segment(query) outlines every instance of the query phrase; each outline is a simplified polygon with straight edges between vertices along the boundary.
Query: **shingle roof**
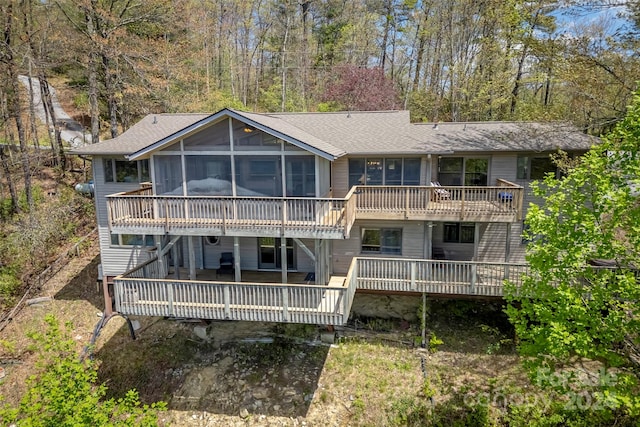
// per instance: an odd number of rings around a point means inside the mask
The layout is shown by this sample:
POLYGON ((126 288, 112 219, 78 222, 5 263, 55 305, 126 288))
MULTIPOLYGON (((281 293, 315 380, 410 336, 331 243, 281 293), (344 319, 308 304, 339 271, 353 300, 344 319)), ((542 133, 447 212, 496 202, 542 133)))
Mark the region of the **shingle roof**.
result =
POLYGON ((425 140, 413 130, 408 111, 361 111, 357 112, 311 113, 279 113, 270 115, 304 130, 350 154, 383 154, 387 153, 402 154, 435 154, 449 152, 448 148, 439 141, 425 140))
POLYGON ((570 125, 558 123, 481 122, 465 123, 431 123, 411 124, 408 111, 339 112, 335 113, 249 113, 226 109, 214 114, 152 114, 144 118, 118 137, 95 144, 73 149, 73 154, 141 155, 173 142, 172 136, 178 137, 186 131, 192 132, 197 131, 198 127, 227 115, 254 125, 261 130, 269 132, 329 158, 337 158, 347 154, 357 155, 370 154, 440 154, 456 152, 526 151, 587 150, 595 143, 596 139, 580 132, 570 125))
POLYGON ((472 122, 462 123, 446 122, 444 123, 422 123, 413 125, 415 138, 425 141, 429 141, 428 146, 432 143, 439 143, 456 152, 493 151, 552 151, 560 149, 567 151, 573 150, 586 151, 597 142, 597 138, 584 134, 571 124, 556 122, 472 122))
POLYGON ((301 127, 289 122, 281 117, 283 115, 271 114, 263 114, 243 112, 234 110, 230 110, 239 116, 244 117, 256 124, 260 124, 267 128, 288 136, 295 140, 326 153, 330 154, 335 158, 340 157, 346 154, 345 150, 341 148, 332 141, 318 136, 309 131, 308 127, 301 127))
POLYGON ((126 131, 115 138, 106 140, 95 144, 90 144, 70 150, 74 154, 92 155, 97 154, 120 155, 127 155, 135 152, 155 142, 166 138, 187 127, 207 118, 211 114, 172 114, 165 113, 161 114, 151 114, 146 116, 126 131))

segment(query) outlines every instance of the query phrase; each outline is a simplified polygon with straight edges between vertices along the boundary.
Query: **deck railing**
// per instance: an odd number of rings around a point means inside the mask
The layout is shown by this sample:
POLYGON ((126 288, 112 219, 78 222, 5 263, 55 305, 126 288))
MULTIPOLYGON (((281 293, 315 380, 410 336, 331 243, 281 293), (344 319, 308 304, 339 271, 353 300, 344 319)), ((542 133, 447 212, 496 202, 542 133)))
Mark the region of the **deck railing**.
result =
POLYGON ((186 280, 177 280, 165 278, 151 278, 162 272, 159 261, 155 258, 114 279, 114 296, 116 312, 128 315, 135 315, 255 321, 336 325, 343 325, 348 319, 355 290, 355 280, 349 280, 338 286, 329 286, 294 284, 233 282, 186 280))
POLYGON ((417 259, 361 258, 354 258, 355 264, 351 266, 357 270, 357 289, 404 292, 421 292, 437 294, 489 296, 503 296, 504 283, 507 279, 517 287, 521 284, 522 277, 528 270, 528 265, 524 264, 493 263, 464 261, 427 260, 417 259))
POLYGON ((320 198, 289 197, 197 196, 153 195, 151 187, 147 186, 139 190, 107 196, 107 207, 111 229, 138 234, 192 233, 249 235, 253 231, 276 236, 330 238, 338 239, 347 238, 356 217, 379 216, 407 219, 426 220, 432 217, 453 220, 494 220, 515 221, 521 219, 523 188, 500 179, 494 187, 356 186, 343 198, 324 197, 320 198))
POLYGON ((504 180, 497 180, 496 186, 485 187, 471 186, 361 186, 357 187, 358 198, 357 207, 358 213, 367 213, 391 215, 406 218, 422 218, 427 219, 431 216, 452 214, 461 220, 470 220, 476 217, 488 216, 521 219, 524 191, 522 187, 504 180))
POLYGON ((303 236, 315 234, 319 237, 334 238, 347 238, 355 217, 355 203, 350 194, 348 198, 254 197, 208 196, 174 196, 139 194, 149 190, 115 194, 107 197, 107 204, 110 226, 116 229, 120 227, 149 232, 178 233, 196 229, 209 230, 223 235, 241 231, 249 232, 257 230, 267 234, 293 236, 303 236))

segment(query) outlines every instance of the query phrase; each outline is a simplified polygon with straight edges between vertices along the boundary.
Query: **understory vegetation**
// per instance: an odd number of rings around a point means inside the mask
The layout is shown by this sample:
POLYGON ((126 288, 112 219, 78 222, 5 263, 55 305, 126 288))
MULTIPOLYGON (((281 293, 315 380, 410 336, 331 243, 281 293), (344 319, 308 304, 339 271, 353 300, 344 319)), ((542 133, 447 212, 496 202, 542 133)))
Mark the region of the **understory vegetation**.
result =
POLYGON ((7 425, 15 425, 35 427, 88 426, 104 426, 108 425, 153 427, 158 424, 158 412, 166 409, 166 404, 161 402, 148 405, 141 405, 137 391, 129 390, 119 399, 105 398, 108 388, 103 384, 99 384, 96 363, 90 359, 79 360, 75 342, 70 338, 71 324, 61 328, 58 320, 50 314, 45 319, 47 326, 45 333, 31 333, 30 337, 33 341, 32 351, 37 353, 38 360, 35 373, 27 379, 28 390, 17 405, 6 405, 0 408, 0 420, 7 425))
POLYGON ((13 306, 21 295, 21 291, 30 285, 38 274, 44 270, 56 258, 62 255, 61 248, 71 245, 94 227, 95 217, 93 201, 75 192, 73 188, 74 177, 68 172, 64 174, 59 170, 44 167, 39 178, 34 175, 34 185, 32 189, 33 201, 31 206, 27 203, 24 191, 19 191, 19 213, 12 213, 11 198, 4 195, 0 199, 0 276, 0 313, 13 306))

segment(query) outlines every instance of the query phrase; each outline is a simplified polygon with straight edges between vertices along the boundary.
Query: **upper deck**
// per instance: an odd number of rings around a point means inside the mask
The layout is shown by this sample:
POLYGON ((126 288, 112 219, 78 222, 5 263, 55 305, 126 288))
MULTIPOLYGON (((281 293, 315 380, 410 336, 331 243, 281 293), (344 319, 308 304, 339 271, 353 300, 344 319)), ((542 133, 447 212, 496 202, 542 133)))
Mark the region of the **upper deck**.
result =
POLYGON ((300 238, 343 239, 349 238, 351 228, 356 219, 376 219, 432 221, 501 222, 516 222, 521 220, 524 188, 504 180, 497 180, 496 185, 487 187, 465 186, 436 187, 432 186, 355 186, 344 198, 224 196, 180 196, 154 195, 150 186, 131 192, 113 194, 107 197, 109 225, 112 233, 131 234, 216 235, 239 236, 267 236, 300 238))

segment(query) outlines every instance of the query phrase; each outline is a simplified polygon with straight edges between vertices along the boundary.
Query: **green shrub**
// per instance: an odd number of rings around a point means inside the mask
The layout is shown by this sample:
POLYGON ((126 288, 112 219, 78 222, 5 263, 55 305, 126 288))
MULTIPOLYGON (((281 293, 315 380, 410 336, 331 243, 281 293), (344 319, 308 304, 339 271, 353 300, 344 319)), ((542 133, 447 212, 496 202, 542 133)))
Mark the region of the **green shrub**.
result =
POLYGON ((104 426, 108 425, 137 426, 158 426, 158 411, 166 410, 166 404, 162 402, 150 405, 141 405, 137 391, 128 391, 124 397, 119 399, 104 399, 108 387, 103 384, 97 384, 97 372, 95 363, 90 360, 81 361, 76 353, 74 341, 69 338, 69 325, 66 330, 61 330, 58 322, 52 315, 46 316, 47 328, 45 334, 33 333, 29 335, 34 341, 34 348, 38 349, 38 372, 27 379, 28 389, 17 406, 8 405, 0 409, 0 419, 7 425, 14 423, 21 426, 53 427, 64 426, 104 426))
POLYGON ((432 354, 433 353, 437 352, 439 346, 445 343, 442 340, 438 338, 434 332, 431 332, 431 335, 429 339, 429 350, 432 354))

